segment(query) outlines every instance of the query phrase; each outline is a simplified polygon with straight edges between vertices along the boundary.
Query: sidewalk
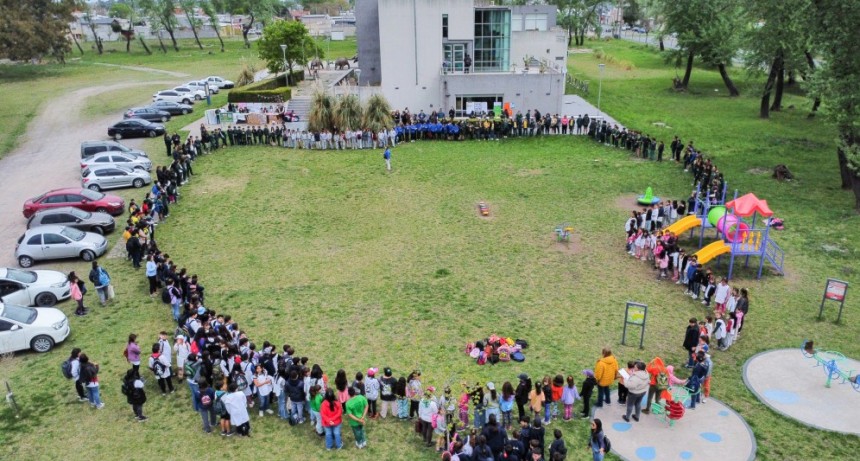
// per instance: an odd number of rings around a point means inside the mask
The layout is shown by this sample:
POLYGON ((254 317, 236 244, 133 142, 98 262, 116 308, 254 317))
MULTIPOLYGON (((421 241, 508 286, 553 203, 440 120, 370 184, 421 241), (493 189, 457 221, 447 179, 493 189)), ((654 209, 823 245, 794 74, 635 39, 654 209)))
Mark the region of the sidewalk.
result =
POLYGON ((566 114, 570 116, 576 116, 584 114, 588 114, 590 118, 596 115, 602 116, 605 120, 612 125, 617 125, 623 129, 623 125, 617 122, 616 120, 606 113, 601 111, 578 95, 563 95, 562 114, 566 114))

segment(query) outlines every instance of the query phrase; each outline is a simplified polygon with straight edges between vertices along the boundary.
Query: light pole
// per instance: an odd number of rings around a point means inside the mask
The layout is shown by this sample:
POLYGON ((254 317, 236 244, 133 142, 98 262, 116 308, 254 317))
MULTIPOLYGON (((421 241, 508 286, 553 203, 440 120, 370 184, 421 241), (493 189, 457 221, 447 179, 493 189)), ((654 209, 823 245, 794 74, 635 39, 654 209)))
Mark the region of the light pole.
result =
POLYGON ((281 44, 280 47, 282 50, 283 56, 283 60, 284 72, 287 73, 286 80, 287 86, 289 86, 289 80, 290 76, 287 72, 287 64, 286 55, 287 45, 285 44, 281 44))
POLYGON ((603 72, 605 67, 605 63, 600 63, 598 64, 599 70, 599 87, 597 105, 598 112, 600 112, 600 106, 602 91, 602 84, 603 72))
POLYGON ((360 79, 361 69, 357 69, 354 71, 356 75, 357 96, 360 102, 360 79))

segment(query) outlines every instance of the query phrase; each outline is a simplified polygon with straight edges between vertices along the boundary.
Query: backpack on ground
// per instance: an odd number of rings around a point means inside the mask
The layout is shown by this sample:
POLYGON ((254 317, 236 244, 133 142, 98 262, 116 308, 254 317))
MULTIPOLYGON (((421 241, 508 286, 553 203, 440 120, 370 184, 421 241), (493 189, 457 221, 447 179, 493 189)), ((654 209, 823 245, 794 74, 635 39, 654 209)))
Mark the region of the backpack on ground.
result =
POLYGON ((524 362, 525 360, 525 356, 520 351, 516 351, 511 354, 511 358, 513 361, 520 362, 524 362))
POLYGON ((484 365, 487 361, 487 355, 484 351, 480 351, 476 363, 479 365, 484 365))
POLYGON ((527 340, 521 339, 516 339, 515 342, 516 345, 520 345, 522 349, 524 349, 528 348, 528 344, 527 340))
POLYGON ((72 369, 71 362, 71 358, 67 359, 61 363, 61 372, 63 376, 67 379, 73 379, 73 376, 71 370, 72 369))

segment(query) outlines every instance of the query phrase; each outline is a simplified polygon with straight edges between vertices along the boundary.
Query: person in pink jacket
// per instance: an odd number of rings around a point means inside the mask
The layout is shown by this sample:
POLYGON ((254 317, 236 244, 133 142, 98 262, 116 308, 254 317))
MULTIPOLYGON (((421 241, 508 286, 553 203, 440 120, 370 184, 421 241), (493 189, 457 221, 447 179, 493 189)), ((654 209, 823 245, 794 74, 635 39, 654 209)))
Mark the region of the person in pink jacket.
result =
POLYGON ((81 289, 81 285, 82 283, 75 274, 74 272, 71 272, 68 277, 70 283, 71 289, 70 293, 71 297, 77 304, 75 315, 80 316, 85 316, 88 310, 84 307, 83 300, 83 292, 81 289))

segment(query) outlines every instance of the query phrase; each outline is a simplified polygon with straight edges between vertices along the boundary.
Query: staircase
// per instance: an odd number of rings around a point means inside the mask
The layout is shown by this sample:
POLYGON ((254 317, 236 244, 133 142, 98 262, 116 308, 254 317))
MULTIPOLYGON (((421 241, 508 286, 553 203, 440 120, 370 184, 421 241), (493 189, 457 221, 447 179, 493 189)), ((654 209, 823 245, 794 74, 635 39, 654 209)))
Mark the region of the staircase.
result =
POLYGON ((286 108, 287 112, 291 111, 296 115, 298 115, 300 121, 306 121, 308 115, 310 111, 311 103, 311 97, 307 96, 295 96, 288 101, 286 108))
POLYGON ((778 273, 784 275, 784 251, 770 238, 768 238, 764 256, 771 264, 778 273))

